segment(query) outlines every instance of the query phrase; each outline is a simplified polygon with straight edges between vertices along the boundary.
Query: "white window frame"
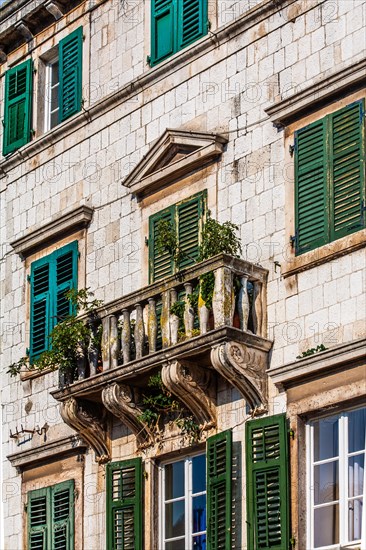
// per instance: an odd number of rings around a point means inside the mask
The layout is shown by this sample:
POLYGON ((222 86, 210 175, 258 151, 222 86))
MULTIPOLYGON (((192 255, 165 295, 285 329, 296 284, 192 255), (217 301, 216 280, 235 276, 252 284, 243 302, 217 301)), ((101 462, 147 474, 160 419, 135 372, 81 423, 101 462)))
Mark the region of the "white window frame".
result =
POLYGON ((60 107, 59 102, 56 110, 51 111, 52 93, 52 89, 56 87, 59 88, 60 84, 60 78, 58 78, 57 84, 52 87, 51 84, 51 77, 52 67, 55 63, 59 62, 59 57, 60 56, 56 55, 46 62, 45 67, 45 107, 44 130, 45 132, 51 130, 51 116, 53 112, 59 111, 60 107))
MULTIPOLYGON (((192 501, 193 497, 206 495, 206 511, 207 509, 207 484, 206 490, 198 493, 192 493, 192 459, 198 456, 204 456, 206 461, 206 452, 197 452, 197 453, 179 457, 174 460, 170 460, 160 464, 159 469, 159 549, 164 550, 166 542, 180 542, 184 539, 178 537, 165 540, 165 503, 183 500, 182 496, 176 499, 165 500, 165 466, 179 462, 184 461, 185 485, 184 489, 185 511, 185 550, 194 550, 192 544, 192 501)), ((206 520, 206 530, 194 533, 195 536, 203 535, 207 535, 207 517, 206 520)))
MULTIPOLYGON (((351 541, 348 540, 348 502, 360 497, 348 497, 348 459, 353 456, 358 456, 362 455, 362 451, 348 453, 348 415, 352 412, 366 408, 364 407, 357 407, 342 412, 338 414, 331 414, 323 415, 311 421, 306 425, 307 459, 307 537, 308 544, 307 547, 314 549, 314 525, 313 521, 314 503, 314 490, 315 486, 314 473, 314 422, 320 420, 332 417, 338 418, 338 459, 334 458, 316 461, 316 464, 323 464, 333 462, 337 459, 339 465, 338 476, 339 490, 338 501, 333 501, 339 503, 339 543, 327 546, 317 547, 316 550, 328 550, 359 549, 362 540, 358 539, 351 541)), ((366 468, 366 451, 364 447, 363 453, 364 455, 364 468, 366 468)), ((365 486, 362 495, 365 501, 365 486)), ((365 507, 366 502, 362 502, 365 507)), ((327 505, 331 504, 332 502, 327 503, 327 505)))

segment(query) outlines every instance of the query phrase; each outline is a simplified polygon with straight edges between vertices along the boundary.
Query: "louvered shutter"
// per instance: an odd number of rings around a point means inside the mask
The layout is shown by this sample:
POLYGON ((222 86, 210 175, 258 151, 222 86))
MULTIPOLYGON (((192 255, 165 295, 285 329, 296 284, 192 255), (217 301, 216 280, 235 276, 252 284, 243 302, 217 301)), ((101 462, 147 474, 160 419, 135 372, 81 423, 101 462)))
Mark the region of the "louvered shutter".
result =
POLYGON ((203 36, 207 33, 207 0, 178 0, 178 50, 190 44, 203 36))
POLYGON ((60 41, 59 46, 59 70, 60 74, 59 95, 59 111, 60 123, 81 110, 82 92, 82 51, 83 31, 81 26, 67 37, 60 41))
POLYGON ((322 119, 296 132, 295 137, 295 197, 296 253, 300 254, 324 244, 328 241, 328 227, 329 209, 327 201, 327 167, 326 144, 326 121, 322 119))
POLYGON ((329 116, 331 159, 330 173, 332 178, 332 198, 331 203, 333 216, 331 234, 332 241, 362 228, 365 224, 362 208, 364 196, 365 152, 364 102, 356 102, 329 116))
POLYGON ((278 415, 264 418, 247 422, 246 429, 247 510, 248 540, 248 550, 287 550, 289 546, 289 522, 288 508, 289 502, 288 487, 287 437, 286 420, 285 415, 278 415))
POLYGON ((50 488, 52 497, 52 550, 73 550, 74 546, 74 481, 70 480, 59 484, 50 488))
POLYGON ((177 211, 176 215, 177 219, 178 235, 178 243, 183 255, 179 268, 181 269, 190 265, 191 265, 197 261, 199 254, 200 239, 202 228, 202 220, 204 209, 204 194, 199 194, 177 205, 177 211))
POLYGON ((28 518, 28 550, 47 550, 48 546, 47 541, 49 528, 50 510, 50 504, 49 493, 47 489, 40 489, 35 491, 30 492, 28 496, 28 504, 27 508, 28 518))
POLYGON ((49 339, 49 334, 51 329, 50 322, 50 307, 51 297, 50 293, 51 267, 50 256, 32 263, 30 285, 31 283, 31 300, 30 323, 30 361, 34 360, 44 351, 48 349, 49 339))
POLYGON ((107 467, 107 550, 142 550, 142 462, 140 458, 131 460, 109 464, 107 467))
POLYGON ((61 321, 74 312, 71 302, 66 298, 65 293, 72 288, 77 288, 77 268, 78 246, 77 240, 54 253, 54 267, 55 271, 54 276, 55 285, 54 294, 53 326, 61 321))
POLYGON ((232 493, 232 431, 228 430, 212 437, 207 440, 207 550, 229 550, 231 547, 231 525, 232 493))
POLYGON ((32 60, 30 59, 23 63, 7 71, 5 77, 4 137, 3 140, 3 155, 7 155, 27 143, 30 139, 31 124, 32 82, 32 73, 33 67, 32 60))
POLYGON ((149 222, 149 260, 150 282, 153 282, 159 280, 172 274, 174 267, 173 262, 168 252, 160 252, 157 245, 158 227, 159 221, 162 220, 169 221, 174 228, 174 207, 170 207, 150 217, 149 222))
POLYGON ((151 65, 161 61, 173 54, 175 49, 175 37, 174 33, 176 14, 175 2, 172 0, 152 0, 151 7, 151 65))

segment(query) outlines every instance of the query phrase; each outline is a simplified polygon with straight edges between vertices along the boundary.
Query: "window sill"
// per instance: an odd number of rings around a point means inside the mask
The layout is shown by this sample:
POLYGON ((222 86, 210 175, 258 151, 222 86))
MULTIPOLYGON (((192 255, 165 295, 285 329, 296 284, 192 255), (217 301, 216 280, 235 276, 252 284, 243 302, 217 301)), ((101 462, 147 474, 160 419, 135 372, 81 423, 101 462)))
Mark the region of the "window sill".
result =
POLYGON ((345 237, 344 237, 314 250, 305 253, 297 257, 293 254, 291 258, 287 260, 281 270, 281 275, 285 278, 296 274, 327 262, 362 248, 366 246, 366 230, 362 230, 345 237))
POLYGON ((20 380, 24 382, 25 381, 33 380, 50 373, 54 370, 50 368, 45 368, 47 369, 39 370, 35 369, 34 371, 30 370, 31 371, 24 371, 20 373, 20 380))

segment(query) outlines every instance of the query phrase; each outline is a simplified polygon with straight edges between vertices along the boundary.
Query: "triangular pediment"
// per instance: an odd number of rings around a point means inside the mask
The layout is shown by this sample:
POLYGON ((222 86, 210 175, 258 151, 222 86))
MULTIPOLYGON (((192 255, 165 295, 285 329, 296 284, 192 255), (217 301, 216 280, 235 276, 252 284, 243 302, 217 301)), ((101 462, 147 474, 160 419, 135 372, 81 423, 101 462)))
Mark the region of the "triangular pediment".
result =
POLYGON ((138 196, 149 194, 170 183, 182 178, 194 170, 204 166, 209 162, 221 155, 228 140, 223 136, 218 134, 167 129, 164 133, 153 145, 145 156, 124 181, 123 185, 130 188, 131 192, 138 196))

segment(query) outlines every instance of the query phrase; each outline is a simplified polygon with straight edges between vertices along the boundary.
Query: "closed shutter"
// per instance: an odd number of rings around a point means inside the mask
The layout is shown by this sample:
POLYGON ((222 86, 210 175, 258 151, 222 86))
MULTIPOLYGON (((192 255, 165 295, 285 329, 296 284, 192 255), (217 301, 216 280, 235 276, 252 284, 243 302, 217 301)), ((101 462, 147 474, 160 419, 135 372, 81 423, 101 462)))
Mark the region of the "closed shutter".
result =
POLYGON ((203 36, 207 33, 207 0, 178 0, 178 50, 188 45, 203 36))
POLYGON ((109 464, 107 467, 107 550, 142 550, 142 463, 140 458, 127 461, 109 464))
POLYGON ((29 550, 47 550, 47 540, 49 528, 50 507, 49 494, 47 489, 40 489, 29 493, 27 510, 28 514, 28 546, 29 550))
POLYGON ((52 550, 73 550, 74 546, 74 504, 73 500, 74 490, 74 481, 72 480, 53 486, 52 489, 52 550))
POLYGON ((192 198, 177 205, 178 242, 183 255, 179 268, 181 269, 193 264, 198 260, 199 252, 200 239, 202 228, 202 220, 204 209, 204 194, 199 194, 192 198))
POLYGON ((231 529, 232 487, 232 431, 228 430, 212 437, 207 440, 207 550, 229 550, 231 547, 231 529))
POLYGON ((284 414, 247 422, 246 429, 247 508, 248 544, 248 550, 285 550, 289 549, 288 482, 287 439, 286 419, 284 414))
POLYGON ((174 207, 171 207, 150 217, 149 222, 149 260, 150 282, 153 282, 159 280, 172 274, 174 267, 173 262, 168 252, 161 252, 157 245, 158 229, 158 225, 161 219, 162 220, 170 222, 174 229, 174 207))
POLYGON ((47 257, 32 264, 31 269, 31 280, 30 278, 31 290, 30 335, 30 361, 34 360, 44 351, 48 349, 49 335, 51 329, 50 322, 50 304, 51 300, 50 291, 50 280, 51 270, 50 257, 47 257))
POLYGON ((151 54, 151 63, 152 65, 163 60, 174 53, 175 47, 175 40, 174 31, 176 14, 175 16, 175 5, 172 0, 152 0, 151 27, 151 43, 152 47, 151 54))
POLYGON ((60 123, 81 110, 82 92, 82 50, 83 32, 81 26, 67 37, 60 41, 59 48, 59 68, 60 74, 59 97, 59 111, 60 123))
POLYGON ((330 144, 331 150, 331 174, 333 182, 332 207, 333 215, 332 232, 331 239, 336 239, 351 233, 362 228, 365 224, 362 210, 364 195, 364 182, 365 166, 364 162, 365 146, 365 132, 363 119, 364 115, 364 102, 356 102, 333 114, 329 118, 331 140, 330 144))
POLYGON ((3 155, 7 155, 27 143, 30 139, 31 124, 32 90, 32 73, 33 67, 32 60, 30 59, 23 63, 7 71, 5 78, 5 93, 4 124, 3 155))
POLYGON ((66 298, 65 293, 69 290, 77 287, 77 258, 78 254, 77 247, 78 243, 76 241, 59 250, 54 253, 55 275, 55 280, 56 286, 55 290, 54 319, 54 325, 64 320, 69 315, 73 314, 74 310, 71 302, 66 298))
POLYGON ((295 183, 296 253, 299 254, 325 244, 328 240, 328 228, 329 208, 327 202, 327 178, 326 135, 326 123, 324 118, 296 132, 295 137, 295 183))

